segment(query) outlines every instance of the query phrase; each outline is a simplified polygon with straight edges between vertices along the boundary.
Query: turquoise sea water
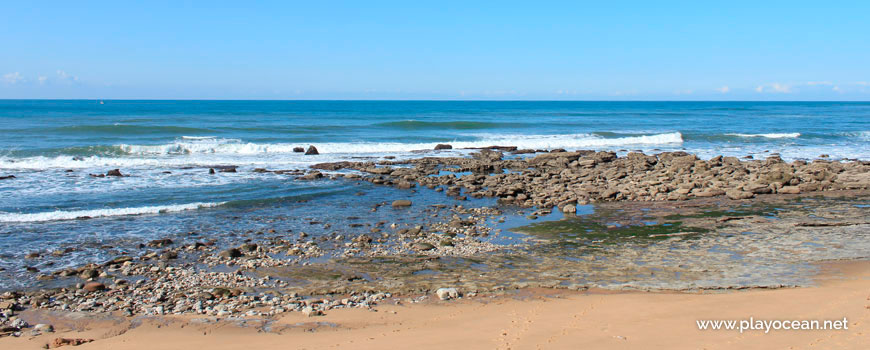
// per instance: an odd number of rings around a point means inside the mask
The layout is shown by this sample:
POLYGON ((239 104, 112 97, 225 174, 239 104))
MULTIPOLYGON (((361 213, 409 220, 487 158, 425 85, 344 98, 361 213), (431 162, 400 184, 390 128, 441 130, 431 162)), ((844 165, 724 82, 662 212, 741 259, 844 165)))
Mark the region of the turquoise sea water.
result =
MULTIPOLYGON (((706 158, 721 155, 766 157, 776 152, 786 159, 813 159, 824 153, 834 159, 870 159, 870 103, 676 102, 469 102, 405 101, 103 101, 50 101, 2 100, 0 104, 0 176, 14 175, 14 179, 0 180, 0 264, 9 274, 21 270, 25 253, 72 247, 82 248, 56 264, 65 264, 112 255, 99 247, 123 250, 149 238, 191 230, 247 231, 261 226, 262 218, 332 215, 334 220, 366 214, 370 205, 403 194, 394 190, 329 180, 302 183, 284 175, 252 173, 253 168, 304 169, 314 163, 343 160, 395 158, 467 154, 460 148, 499 145, 538 149, 558 148, 656 152, 681 149, 706 158), (208 175, 208 167, 238 165, 238 172, 208 175), (455 150, 436 154, 416 151, 432 149, 436 143, 451 143, 455 150), (293 152, 293 147, 317 146, 321 155, 307 156, 293 152), (116 168, 132 176, 120 178, 90 177, 116 168), (316 214, 314 208, 330 208, 316 214), (362 190, 369 196, 356 196, 362 190)), ((300 224, 287 220, 288 227, 300 224)))

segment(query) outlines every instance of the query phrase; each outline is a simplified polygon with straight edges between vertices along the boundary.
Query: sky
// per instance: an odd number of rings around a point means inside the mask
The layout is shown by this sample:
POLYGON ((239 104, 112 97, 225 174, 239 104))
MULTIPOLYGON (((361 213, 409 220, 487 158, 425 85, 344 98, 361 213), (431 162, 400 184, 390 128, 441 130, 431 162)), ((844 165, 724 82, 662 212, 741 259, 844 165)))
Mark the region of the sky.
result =
POLYGON ((533 100, 870 100, 870 1, 730 1, 724 2, 690 1, 351 1, 81 1, 0 1, 0 98, 141 99, 378 99, 533 100))

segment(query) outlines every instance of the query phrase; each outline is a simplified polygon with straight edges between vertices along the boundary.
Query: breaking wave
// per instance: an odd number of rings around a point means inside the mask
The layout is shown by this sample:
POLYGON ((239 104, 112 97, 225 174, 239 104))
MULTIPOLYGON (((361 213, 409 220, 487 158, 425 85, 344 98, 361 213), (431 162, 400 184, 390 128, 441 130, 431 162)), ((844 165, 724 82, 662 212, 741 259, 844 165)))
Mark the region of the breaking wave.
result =
POLYGON ((154 214, 192 210, 203 208, 215 207, 224 204, 222 203, 196 203, 172 205, 138 207, 130 208, 104 209, 64 211, 57 211, 37 213, 0 213, 0 222, 38 222, 81 219, 104 217, 133 215, 154 214))

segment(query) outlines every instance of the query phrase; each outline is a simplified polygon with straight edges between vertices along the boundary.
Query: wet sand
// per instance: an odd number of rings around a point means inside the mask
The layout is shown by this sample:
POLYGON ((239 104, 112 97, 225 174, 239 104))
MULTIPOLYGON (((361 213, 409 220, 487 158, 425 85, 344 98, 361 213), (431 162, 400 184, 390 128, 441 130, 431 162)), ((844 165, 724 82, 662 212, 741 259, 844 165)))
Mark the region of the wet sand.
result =
POLYGON ((758 289, 720 293, 620 292, 593 290, 582 292, 524 289, 512 295, 496 296, 481 295, 473 298, 395 305, 381 304, 372 311, 361 309, 333 310, 322 316, 306 317, 299 313, 286 314, 265 325, 251 319, 246 325, 184 316, 136 318, 102 318, 29 314, 24 317, 52 318, 58 332, 34 337, 6 337, 0 340, 0 349, 36 349, 58 337, 73 338, 93 338, 94 342, 75 347, 82 349, 189 349, 194 346, 210 349, 256 348, 261 349, 376 349, 405 348, 428 349, 451 347, 481 349, 569 349, 584 348, 607 349, 641 348, 650 349, 803 349, 808 348, 865 349, 870 342, 870 261, 824 263, 813 287, 766 290, 758 289), (848 330, 773 330, 767 334, 762 331, 698 330, 695 321, 701 319, 745 319, 751 317, 768 320, 848 319, 848 330))

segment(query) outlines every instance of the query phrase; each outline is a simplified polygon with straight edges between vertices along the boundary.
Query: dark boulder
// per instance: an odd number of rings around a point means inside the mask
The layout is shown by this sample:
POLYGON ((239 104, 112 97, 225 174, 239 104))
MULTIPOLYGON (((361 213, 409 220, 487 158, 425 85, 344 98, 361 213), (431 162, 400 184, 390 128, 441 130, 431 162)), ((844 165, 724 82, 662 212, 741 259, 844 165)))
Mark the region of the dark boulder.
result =
POLYGON ((106 173, 106 176, 121 177, 125 176, 119 171, 121 170, 118 169, 114 169, 109 171, 106 173))
POLYGON ((448 144, 437 144, 434 148, 434 150, 448 150, 453 148, 452 145, 448 144))
POLYGON ((318 155, 319 153, 317 149, 317 148, 312 145, 306 150, 305 155, 318 155))
POLYGON ((243 255, 239 249, 235 248, 231 248, 219 253, 220 258, 221 257, 228 258, 237 258, 242 256, 243 255))

